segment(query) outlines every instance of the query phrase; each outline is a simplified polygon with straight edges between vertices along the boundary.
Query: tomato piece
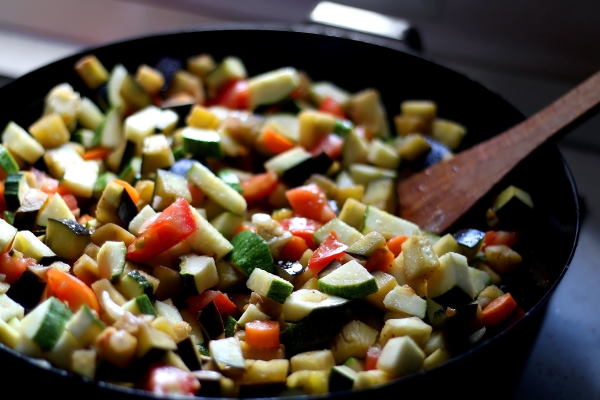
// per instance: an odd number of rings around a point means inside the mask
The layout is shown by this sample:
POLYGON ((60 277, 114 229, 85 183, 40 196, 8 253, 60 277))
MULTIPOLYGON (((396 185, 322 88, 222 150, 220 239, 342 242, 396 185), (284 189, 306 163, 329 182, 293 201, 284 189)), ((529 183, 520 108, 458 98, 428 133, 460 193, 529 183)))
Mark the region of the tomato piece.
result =
POLYGON ((344 140, 339 136, 335 134, 330 133, 319 140, 315 146, 311 151, 314 156, 319 155, 322 151, 326 154, 332 159, 338 159, 342 156, 343 146, 344 140))
POLYGON ((219 105, 227 107, 231 109, 249 109, 249 97, 248 82, 245 80, 234 80, 224 85, 222 89, 218 93, 207 105, 219 105))
MULTIPOLYGON (((6 252, 0 255, 0 274, 5 275, 4 281, 10 284, 18 280, 28 267, 36 264, 36 260, 32 258, 11 256, 6 252)), ((2 251, 7 251, 8 249, 2 249, 2 251)))
POLYGON ((58 180, 48 177, 44 177, 40 179, 38 178, 39 189, 44 192, 50 195, 56 193, 58 190, 59 184, 58 180))
POLYGON ((213 300, 218 311, 223 315, 229 315, 237 313, 238 309, 235 303, 229 298, 227 294, 217 290, 217 293, 213 300))
POLYGON ((382 350, 380 347, 376 346, 371 346, 367 351, 365 363, 365 369, 367 370, 371 370, 376 369, 376 366, 379 358, 381 354, 382 350))
POLYGON ((131 243, 128 248, 127 258, 132 261, 137 262, 145 262, 149 260, 178 243, 184 240, 196 231, 197 225, 189 205, 185 199, 180 198, 169 206, 151 223, 146 227, 142 234, 131 243))
POLYGON ((297 261, 301 258, 304 253, 308 248, 307 244, 303 238, 298 236, 293 236, 282 248, 279 255, 279 259, 286 261, 297 261))
POLYGON ((192 199, 192 203, 190 203, 194 206, 198 206, 204 202, 205 196, 204 192, 197 186, 191 183, 188 183, 188 188, 191 194, 192 199))
POLYGON ((294 235, 304 239, 309 248, 314 249, 316 248, 313 235, 315 231, 319 229, 322 225, 322 224, 314 220, 301 217, 294 217, 281 220, 280 223, 283 229, 290 232, 294 235))
POLYGON ((84 304, 99 313, 99 304, 94 291, 78 278, 70 274, 56 268, 50 268, 47 272, 47 282, 50 293, 68 305, 71 310, 75 312, 84 304))
POLYGON ((329 206, 327 198, 321 188, 315 184, 311 184, 302 186, 286 191, 286 196, 291 205, 294 212, 301 216, 319 221, 324 223, 336 217, 336 215, 332 208, 329 206))
POLYGON ((308 267, 315 275, 317 274, 333 261, 341 259, 344 255, 344 253, 348 246, 339 241, 335 232, 331 232, 315 251, 309 260, 308 267))
POLYGON ((394 253, 385 247, 380 249, 375 250, 367 260, 366 268, 368 271, 372 271, 379 270, 384 272, 389 270, 395 258, 394 253))
POLYGON ((175 367, 166 365, 164 366, 158 366, 154 367, 150 370, 146 386, 146 389, 155 394, 162 395, 177 395, 192 396, 199 390, 200 384, 197 378, 191 373, 175 367))
POLYGON ((216 291, 211 290, 207 290, 199 295, 193 296, 188 297, 185 301, 188 310, 194 315, 195 315, 201 310, 205 307, 214 299, 216 295, 216 291))
POLYGON ((227 294, 217 290, 208 290, 199 295, 186 298, 186 304, 189 311, 194 315, 195 315, 212 301, 221 315, 235 314, 238 310, 237 306, 229 298, 227 294))
POLYGON ((484 242, 484 246, 499 245, 505 245, 509 247, 514 246, 517 242, 519 236, 518 232, 502 231, 489 231, 485 233, 484 242))
POLYGON ((319 107, 319 110, 333 115, 339 118, 344 119, 346 116, 343 108, 341 104, 331 97, 325 97, 322 101, 319 107))
POLYGON ((251 346, 259 348, 277 348, 280 344, 280 330, 279 323, 276 321, 255 320, 247 323, 245 325, 246 342, 251 346))
POLYGON ((248 179, 242 182, 242 194, 247 201, 251 203, 269 196, 275 189, 279 181, 277 175, 271 171, 255 175, 248 179))
POLYGON ((262 145, 264 149, 273 154, 278 154, 286 151, 294 147, 294 143, 290 140, 276 131, 272 129, 266 128, 261 134, 259 140, 262 145))
POLYGON ((78 209, 78 202, 76 198, 73 194, 68 193, 66 194, 61 194, 61 196, 71 211, 78 209))

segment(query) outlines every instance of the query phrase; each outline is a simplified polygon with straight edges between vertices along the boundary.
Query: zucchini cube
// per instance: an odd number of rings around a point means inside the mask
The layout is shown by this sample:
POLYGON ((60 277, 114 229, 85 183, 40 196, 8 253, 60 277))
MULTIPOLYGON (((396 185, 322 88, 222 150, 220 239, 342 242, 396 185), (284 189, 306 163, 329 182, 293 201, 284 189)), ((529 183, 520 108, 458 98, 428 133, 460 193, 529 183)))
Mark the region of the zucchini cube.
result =
POLYGON ((404 336, 391 339, 385 345, 377 362, 377 368, 395 377, 409 374, 420 370, 423 364, 425 358, 425 354, 419 347, 413 339, 408 336, 404 336))

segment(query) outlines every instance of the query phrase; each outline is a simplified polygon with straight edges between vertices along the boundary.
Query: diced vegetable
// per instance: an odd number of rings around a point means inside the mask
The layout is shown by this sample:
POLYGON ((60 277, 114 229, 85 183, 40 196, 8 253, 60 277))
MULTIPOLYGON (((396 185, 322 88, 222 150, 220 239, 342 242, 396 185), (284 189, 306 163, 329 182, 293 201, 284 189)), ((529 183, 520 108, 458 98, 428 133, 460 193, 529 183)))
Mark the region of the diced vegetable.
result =
POLYGON ((323 269, 330 263, 335 260, 339 260, 343 257, 344 253, 348 246, 339 241, 335 232, 331 232, 325 239, 311 256, 308 263, 308 267, 314 274, 318 274, 323 269))
POLYGON ((348 359, 351 356, 363 358, 366 354, 368 349, 374 344, 377 339, 378 334, 377 330, 358 320, 353 320, 344 326, 334 340, 332 351, 335 359, 337 363, 341 363, 348 359))
POLYGON ((318 230, 322 226, 319 222, 311 219, 299 217, 295 217, 293 218, 287 218, 281 221, 281 225, 283 229, 290 232, 295 236, 297 236, 305 240, 306 244, 311 248, 315 248, 314 237, 314 232, 318 230))
POLYGON ((40 348, 47 351, 52 349, 58 340, 64 329, 66 323, 71 316, 71 312, 61 301, 54 297, 50 297, 25 316, 21 323, 22 331, 24 335, 38 344, 40 348))
POLYGON ((252 346, 262 348, 270 348, 279 347, 279 323, 275 321, 264 321, 258 320, 256 321, 252 321, 245 324, 246 341, 252 346))
POLYGON ((273 172, 270 171, 265 173, 256 175, 242 182, 242 194, 246 200, 251 203, 262 199, 270 195, 275 189, 278 183, 277 175, 273 172))
POLYGON ((62 271, 56 268, 50 268, 47 273, 48 285, 48 289, 52 295, 56 296, 60 300, 67 304, 72 311, 77 311, 83 304, 98 312, 99 310, 99 305, 96 297, 93 291, 84 283, 70 274, 62 271))
POLYGON ((389 340, 385 345, 377 362, 377 368, 384 371, 393 376, 399 376, 418 371, 421 367, 425 358, 425 354, 409 336, 404 336, 389 340))
POLYGON ((291 370, 293 372, 304 370, 312 370, 317 371, 321 370, 326 371, 335 365, 335 361, 331 350, 316 350, 298 354, 290 358, 291 370))
POLYGON ((381 233, 387 241, 388 240, 399 235, 410 236, 419 234, 420 230, 418 226, 411 222, 395 216, 370 205, 366 211, 362 233, 365 234, 374 231, 381 233))
POLYGON ((45 240, 47 245, 60 257, 70 260, 75 260, 82 254, 85 248, 90 242, 90 233, 85 227, 70 219, 56 219, 52 218, 47 221, 46 235, 45 240))
POLYGON ((197 227, 194 217, 188 203, 184 199, 180 198, 173 203, 162 212, 154 221, 150 223, 138 238, 128 247, 127 254, 127 258, 133 261, 142 262, 147 261, 193 234, 197 227))
POLYGON ((387 294, 384 299, 384 305, 388 310, 416 316, 422 319, 425 317, 427 302, 416 294, 412 288, 406 285, 396 287, 387 294))
POLYGON ((219 279, 213 257, 199 256, 187 256, 182 259, 180 266, 180 273, 184 286, 188 288, 195 294, 205 292, 203 291, 218 284, 219 279))
POLYGON ((30 257, 38 261, 38 262, 51 260, 57 255, 30 231, 19 231, 15 236, 13 244, 14 249, 23 253, 26 257, 30 257))
POLYGON ((187 175, 189 180, 196 185, 201 188, 206 195, 222 206, 235 214, 242 215, 245 213, 247 205, 243 197, 236 191, 220 179, 215 176, 210 170, 200 163, 196 162, 192 166, 187 175))
POLYGON ((260 268, 255 268, 250 275, 245 285, 251 290, 257 293, 280 303, 284 303, 286 298, 293 292, 293 285, 283 279, 260 268))
POLYGON ((267 244, 264 239, 254 232, 249 230, 245 230, 233 237, 232 241, 233 249, 230 255, 231 263, 249 276, 255 268, 259 268, 269 272, 274 272, 272 255, 267 244))
POLYGON ((22 128, 14 122, 10 122, 6 127, 2 135, 2 142, 8 150, 24 160, 32 164, 44 155, 44 149, 40 143, 39 143, 22 128))
POLYGON ((363 238, 363 235, 355 229, 339 219, 334 218, 317 230, 314 234, 315 241, 320 244, 322 242, 334 231, 338 240, 348 246, 352 246, 354 243, 363 238))
POLYGON ((481 314, 481 319, 484 325, 489 326, 496 325, 507 319, 514 311, 517 307, 517 303, 509 292, 491 301, 483 310, 481 314))
POLYGON ((192 210, 193 217, 196 224, 197 228, 186 240, 195 252, 212 256, 219 259, 228 254, 233 248, 233 244, 228 241, 223 235, 196 210, 190 207, 192 210))
POLYGON ((248 82, 249 102, 250 108, 255 108, 260 105, 274 103, 282 99, 295 89, 299 84, 298 72, 292 68, 284 68, 273 71, 251 78, 248 82))
POLYGON ((190 396, 195 394, 200 389, 200 384, 196 378, 191 373, 172 366, 161 366, 151 369, 146 386, 147 390, 157 395, 177 395, 190 396))
POLYGON ((119 279, 124 270, 126 260, 127 248, 123 242, 119 241, 106 241, 100 248, 97 257, 98 268, 100 277, 115 281, 119 279))
POLYGON ((318 283, 319 289, 326 293, 350 299, 355 299, 362 298, 377 291, 377 285, 375 280, 371 274, 362 266, 356 260, 351 260, 319 280, 318 283))
POLYGON ((286 300, 283 306, 283 316, 286 321, 296 322, 307 316, 312 312, 318 309, 329 309, 334 310, 338 307, 342 306, 347 303, 347 300, 343 298, 326 294, 317 290, 300 289, 293 292, 286 300))
POLYGON ((322 190, 316 184, 311 184, 286 191, 286 196, 294 211, 298 214, 304 217, 313 219, 322 222, 327 222, 335 217, 335 214, 327 202, 327 199, 322 190))

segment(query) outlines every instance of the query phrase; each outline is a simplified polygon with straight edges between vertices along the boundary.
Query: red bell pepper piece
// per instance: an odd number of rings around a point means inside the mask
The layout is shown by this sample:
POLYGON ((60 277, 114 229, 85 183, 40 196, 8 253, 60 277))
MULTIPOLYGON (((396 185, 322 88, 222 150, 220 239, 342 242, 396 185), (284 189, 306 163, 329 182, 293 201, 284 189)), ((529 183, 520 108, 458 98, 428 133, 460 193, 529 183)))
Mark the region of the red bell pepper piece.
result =
POLYGON ((309 260, 308 267, 315 275, 317 274, 333 261, 341 259, 344 255, 344 251, 348 248, 348 246, 339 241, 335 232, 331 232, 315 251, 309 260))
POLYGON ((247 201, 251 203, 269 196, 275 189, 278 183, 278 177, 273 171, 269 171, 267 172, 255 175, 242 182, 242 194, 247 201))
POLYGON ((61 194, 61 196, 64 201, 71 211, 77 210, 78 208, 78 203, 76 197, 72 194, 69 193, 65 194, 61 194))
POLYGON ((297 261, 301 258, 304 253, 308 248, 307 244, 303 238, 298 236, 293 236, 282 248, 279 254, 279 259, 286 261, 297 261))
POLYGON ((367 370, 371 370, 376 369, 376 366, 379 358, 381 354, 382 350, 380 347, 376 346, 371 346, 367 351, 365 363, 365 369, 367 370))
POLYGON ((196 206, 200 206, 204 200, 205 199, 205 195, 203 191, 198 187, 192 183, 188 183, 188 188, 190 192, 192 199, 191 205, 196 206))
POLYGON ((208 105, 219 105, 227 107, 231 109, 249 109, 249 99, 248 82, 245 80, 238 80, 236 81, 232 81, 223 86, 223 87, 218 93, 215 98, 208 102, 208 105))
POLYGON ((216 290, 208 290, 199 295, 186 298, 186 304, 189 311, 194 315, 207 306, 210 302, 214 302, 215 305, 220 314, 227 315, 235 314, 238 310, 237 306, 229 298, 226 293, 216 290))
POLYGON ((344 119, 345 117, 345 113, 341 104, 339 103, 331 97, 325 97, 322 101, 319 107, 319 110, 333 115, 339 118, 344 119))
POLYGON ((484 246, 499 245, 505 245, 511 247, 515 245, 517 241, 519 236, 518 232, 502 231, 489 231, 485 233, 484 242, 484 246))
POLYGON ((343 146, 344 140, 339 136, 333 133, 330 133, 319 140, 315 146, 311 151, 314 156, 319 155, 322 151, 326 154, 332 159, 337 159, 342 156, 343 146))
POLYGON ((49 292, 68 305, 68 306, 74 313, 84 304, 97 312, 100 311, 98 300, 93 290, 82 281, 76 277, 68 273, 62 271, 56 268, 50 268, 47 272, 47 279, 49 292))
POLYGON ((336 215, 332 208, 329 206, 327 198, 321 188, 315 184, 311 184, 302 186, 286 191, 286 196, 292 207, 294 212, 301 216, 319 221, 324 223, 336 217, 336 215))
POLYGON ((163 365, 153 367, 150 371, 146 385, 146 389, 155 394, 162 395, 175 395, 192 396, 199 390, 200 384, 197 378, 191 373, 176 367, 163 365))
MULTIPOLYGON (((5 275, 4 281, 10 284, 18 280, 28 267, 36 264, 36 260, 32 258, 11 256, 6 252, 0 255, 0 274, 5 275)), ((0 251, 8 251, 10 247, 4 249, 0 249, 0 251)))
POLYGON ((142 234, 131 243, 128 248, 127 258, 132 261, 137 262, 145 262, 149 260, 178 243, 182 241, 195 232, 197 225, 189 205, 185 199, 179 198, 168 207, 150 224, 145 229, 142 234))
POLYGON ((314 232, 320 228, 322 224, 314 220, 301 217, 294 217, 281 220, 280 223, 283 229, 290 232, 295 236, 302 238, 311 249, 315 249, 316 247, 313 236, 314 232))

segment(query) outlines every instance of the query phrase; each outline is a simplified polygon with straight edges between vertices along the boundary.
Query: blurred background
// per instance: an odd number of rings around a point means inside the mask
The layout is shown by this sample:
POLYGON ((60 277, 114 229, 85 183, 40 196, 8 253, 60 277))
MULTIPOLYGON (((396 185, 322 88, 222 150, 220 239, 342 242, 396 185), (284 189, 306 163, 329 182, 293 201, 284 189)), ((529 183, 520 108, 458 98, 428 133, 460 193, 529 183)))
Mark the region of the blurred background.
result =
MULTIPOLYGON (((503 95, 526 114, 530 115, 600 68, 600 0, 559 1, 555 0, 524 0, 520 2, 463 0, 339 0, 338 3, 370 10, 391 17, 399 18, 415 28, 422 40, 424 55, 459 70, 503 95)), ((222 0, 218 2, 206 0, 0 0, 0 86, 37 67, 86 47, 137 35, 188 28, 209 23, 264 21, 287 23, 306 23, 318 0, 222 0)), ((559 145, 574 173, 586 210, 578 249, 571 267, 552 300, 543 328, 515 394, 517 399, 542 398, 551 399, 600 398, 600 317, 595 307, 600 301, 600 184, 600 117, 596 116, 561 140, 559 145)), ((353 23, 350 19, 334 14, 337 23, 353 23)))

